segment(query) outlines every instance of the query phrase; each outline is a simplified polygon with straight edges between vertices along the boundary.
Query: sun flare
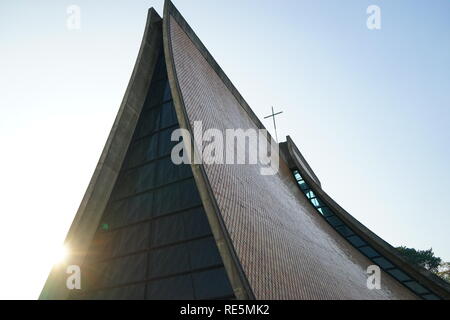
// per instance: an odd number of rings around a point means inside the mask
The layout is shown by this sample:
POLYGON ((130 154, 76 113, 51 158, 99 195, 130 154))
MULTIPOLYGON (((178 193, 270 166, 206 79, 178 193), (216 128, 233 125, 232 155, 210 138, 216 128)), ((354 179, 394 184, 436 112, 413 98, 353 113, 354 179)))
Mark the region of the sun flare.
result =
POLYGON ((54 250, 52 259, 54 264, 59 264, 64 263, 68 256, 69 252, 68 248, 66 246, 62 245, 54 250))

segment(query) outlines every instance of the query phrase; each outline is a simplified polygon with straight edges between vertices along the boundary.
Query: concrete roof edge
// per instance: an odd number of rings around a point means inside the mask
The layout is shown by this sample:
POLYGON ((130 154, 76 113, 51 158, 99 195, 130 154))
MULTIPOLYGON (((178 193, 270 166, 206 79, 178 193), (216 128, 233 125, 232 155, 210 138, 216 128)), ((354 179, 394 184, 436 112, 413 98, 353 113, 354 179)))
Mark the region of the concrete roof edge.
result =
POLYGON ((38 299, 49 300, 59 300, 68 299, 70 292, 65 286, 67 274, 64 267, 70 265, 82 266, 88 249, 97 229, 113 189, 139 117, 140 110, 142 109, 158 57, 162 33, 157 26, 163 20, 154 9, 149 8, 144 34, 136 61, 130 80, 111 130, 95 170, 67 235, 65 242, 72 254, 69 253, 66 263, 53 267, 38 299))
POLYGON ((285 149, 289 154, 285 155, 289 158, 289 162, 295 163, 303 178, 310 186, 315 193, 320 196, 327 205, 333 209, 334 213, 348 225, 359 236, 365 240, 383 255, 390 260, 420 283, 428 287, 443 298, 447 300, 450 299, 450 284, 436 275, 422 267, 414 265, 408 261, 391 245, 373 232, 355 218, 338 204, 323 190, 321 186, 314 181, 306 172, 305 168, 297 161, 293 155, 293 151, 298 149, 292 139, 288 136, 285 149))

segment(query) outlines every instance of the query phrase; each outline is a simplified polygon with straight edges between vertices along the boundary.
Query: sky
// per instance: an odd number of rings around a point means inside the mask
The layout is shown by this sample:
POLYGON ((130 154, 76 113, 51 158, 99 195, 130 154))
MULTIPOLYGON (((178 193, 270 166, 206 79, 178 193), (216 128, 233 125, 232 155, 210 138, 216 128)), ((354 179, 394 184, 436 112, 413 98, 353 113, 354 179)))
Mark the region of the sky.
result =
MULTIPOLYGON (((392 245, 428 249, 432 247, 436 255, 450 262, 450 40, 450 1, 284 0, 280 1, 258 0, 173 0, 175 4, 261 120, 269 114, 271 106, 284 112, 277 120, 279 137, 291 136, 321 181, 323 189, 354 217, 392 245), (381 11, 381 30, 368 30, 366 23, 369 16, 366 11, 369 5, 378 5, 381 11)), ((142 37, 148 8, 153 6, 161 15, 163 1, 44 1, 18 0, 0 2, 0 250, 2 257, 0 268, 0 299, 36 299, 60 250, 101 153, 130 79, 142 37), (67 28, 69 5, 80 7, 80 30, 67 28)), ((272 121, 262 120, 268 129, 272 131, 272 121)))

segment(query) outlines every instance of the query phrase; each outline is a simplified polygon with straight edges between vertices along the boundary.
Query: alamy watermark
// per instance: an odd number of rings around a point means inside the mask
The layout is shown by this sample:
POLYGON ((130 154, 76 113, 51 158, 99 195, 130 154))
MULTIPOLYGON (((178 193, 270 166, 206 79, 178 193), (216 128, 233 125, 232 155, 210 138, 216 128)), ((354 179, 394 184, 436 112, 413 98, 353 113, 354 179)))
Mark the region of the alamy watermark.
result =
POLYGON ((260 165, 260 174, 265 176, 277 174, 279 169, 279 149, 278 144, 271 139, 265 129, 226 129, 225 131, 217 129, 211 129, 203 130, 203 125, 201 121, 195 121, 193 127, 193 138, 189 131, 185 129, 177 129, 172 133, 171 140, 175 142, 180 142, 172 149, 171 158, 173 163, 177 165, 186 164, 205 164, 250 165, 260 165))
POLYGON ((367 273, 369 276, 367 280, 367 288, 370 290, 380 290, 381 288, 381 271, 379 266, 375 265, 370 265, 367 269, 367 273))
POLYGON ((79 6, 75 5, 71 5, 67 7, 66 11, 67 15, 66 26, 68 30, 72 31, 77 30, 81 30, 81 9, 79 6))
POLYGON ((67 289, 72 290, 81 290, 81 268, 77 265, 69 265, 66 270, 66 273, 70 275, 66 278, 66 285, 67 289))
POLYGON ((379 6, 375 5, 371 5, 367 8, 366 13, 370 16, 368 16, 366 24, 368 29, 371 30, 380 30, 381 28, 381 9, 379 6))

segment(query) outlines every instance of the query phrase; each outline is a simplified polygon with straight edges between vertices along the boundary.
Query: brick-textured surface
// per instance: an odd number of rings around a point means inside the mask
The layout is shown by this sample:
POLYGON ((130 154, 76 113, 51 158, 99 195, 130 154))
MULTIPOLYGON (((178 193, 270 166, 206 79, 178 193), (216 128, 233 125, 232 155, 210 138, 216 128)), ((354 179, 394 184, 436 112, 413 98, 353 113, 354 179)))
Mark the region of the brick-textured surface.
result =
MULTIPOLYGON (((368 290, 366 286, 367 277, 366 268, 372 263, 343 239, 317 214, 298 189, 286 164, 280 159, 280 172, 274 176, 261 176, 257 165, 205 165, 206 172, 227 228, 241 264, 257 299, 412 299, 417 298, 387 274, 382 273, 382 290, 368 290)), ((215 128, 223 130, 231 128, 256 129, 258 128, 204 57, 173 17, 170 17, 170 34, 177 76, 190 123, 202 120, 204 129, 215 128)))

